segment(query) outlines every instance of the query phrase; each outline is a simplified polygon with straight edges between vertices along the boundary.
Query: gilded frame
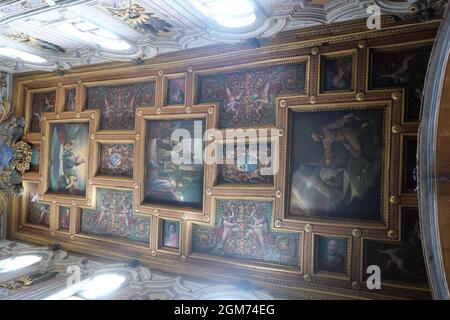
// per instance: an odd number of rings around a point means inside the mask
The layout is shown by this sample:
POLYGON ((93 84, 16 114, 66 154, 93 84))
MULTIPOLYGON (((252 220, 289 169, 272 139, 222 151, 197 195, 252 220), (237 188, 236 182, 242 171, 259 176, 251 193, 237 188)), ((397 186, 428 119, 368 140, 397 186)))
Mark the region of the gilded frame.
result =
MULTIPOLYGON (((32 107, 32 95, 39 93, 46 93, 55 92, 56 97, 55 100, 55 113, 60 103, 60 94, 57 86, 52 87, 43 88, 28 90, 26 91, 25 110, 25 126, 24 135, 30 140, 39 140, 41 135, 40 132, 30 132, 31 123, 32 115, 31 117, 32 107)), ((42 124, 41 122, 41 133, 43 128, 42 124)))
POLYGON ((356 92, 356 81, 358 60, 357 49, 353 49, 351 50, 346 50, 334 52, 330 52, 324 53, 319 54, 318 69, 318 81, 317 85, 318 91, 318 96, 325 95, 331 95, 339 93, 344 94, 354 95, 356 92), (351 90, 323 90, 323 80, 324 72, 322 64, 322 59, 330 58, 335 59, 342 58, 346 57, 351 57, 352 59, 351 87, 351 90))
POLYGON ((173 254, 179 256, 181 255, 181 248, 183 235, 182 232, 183 230, 182 225, 182 221, 177 219, 167 218, 158 217, 158 238, 157 251, 163 253, 173 254), (163 245, 164 230, 163 225, 164 221, 173 221, 179 223, 179 245, 178 249, 169 247, 163 245))
MULTIPOLYGON (((142 76, 144 77, 129 78, 125 78, 109 80, 103 80, 91 81, 80 83, 80 87, 77 91, 77 102, 78 110, 83 111, 92 111, 97 110, 100 114, 100 110, 95 106, 90 107, 86 105, 87 89, 95 87, 108 87, 124 85, 128 85, 140 83, 153 82, 155 83, 155 98, 154 105, 142 105, 138 108, 155 108, 158 103, 157 84, 157 78, 154 76, 142 76)), ((98 129, 96 133, 100 135, 116 136, 123 136, 129 134, 134 134, 137 129, 123 130, 114 130, 100 129, 100 122, 98 129)))
MULTIPOLYGON (((210 217, 209 207, 211 191, 211 165, 204 163, 203 186, 203 201, 202 210, 185 207, 180 207, 158 204, 145 203, 144 197, 145 189, 145 158, 147 127, 147 121, 156 120, 199 119, 205 120, 205 133, 209 130, 214 129, 217 122, 216 107, 209 105, 182 108, 178 107, 166 107, 153 109, 147 108, 138 108, 137 113, 135 155, 136 162, 141 165, 135 167, 135 175, 139 180, 134 182, 135 196, 135 211, 141 214, 146 214, 186 220, 203 221, 208 221, 210 217)), ((212 139, 208 136, 204 141, 204 151, 213 140, 212 139)))
MULTIPOLYGON (((274 190, 275 186, 275 179, 276 175, 273 175, 273 182, 271 183, 256 184, 246 183, 218 183, 218 177, 219 171, 217 162, 214 162, 212 169, 212 189, 215 191, 222 189, 224 190, 223 192, 229 191, 226 189, 236 189, 234 188, 254 190, 267 189, 274 190)), ((248 143, 250 142, 259 143, 259 141, 263 141, 263 143, 271 143, 272 149, 274 145, 276 149, 276 155, 272 159, 276 162, 275 165, 278 165, 279 153, 279 136, 272 137, 268 135, 267 137, 248 138, 250 137, 227 139, 229 138, 219 139, 215 139, 215 151, 219 147, 223 147, 224 145, 240 143, 248 143)), ((256 131, 258 135, 258 128, 256 131)), ((224 158, 225 160, 225 153, 224 158)))
MULTIPOLYGON (((380 239, 375 237, 367 236, 362 237, 359 239, 360 243, 359 253, 361 258, 360 271, 359 273, 360 277, 359 281, 364 284, 364 277, 365 271, 364 269, 366 256, 365 255, 365 245, 368 240, 381 241, 388 243, 397 245, 402 243, 404 235, 402 231, 396 239, 380 239)), ((381 290, 386 289, 388 291, 396 288, 400 289, 411 290, 415 290, 429 293, 431 292, 430 288, 423 285, 411 283, 404 283, 393 281, 387 280, 389 281, 382 281, 382 286, 381 290)), ((399 223, 402 227, 399 229, 403 231, 404 220, 403 222, 404 209, 410 208, 418 210, 417 206, 411 205, 400 205, 399 208, 399 223)), ((369 290, 366 287, 365 290, 369 290)))
MULTIPOLYGON (((310 71, 311 57, 306 55, 294 57, 277 59, 272 59, 268 61, 260 62, 255 62, 215 68, 211 68, 207 70, 195 71, 193 73, 192 87, 194 88, 193 95, 193 104, 201 106, 204 105, 209 105, 212 103, 199 103, 198 100, 198 84, 197 86, 199 76, 203 76, 221 73, 227 73, 248 71, 250 69, 256 69, 282 65, 286 65, 298 63, 305 63, 305 73, 304 92, 299 95, 280 95, 275 98, 275 101, 282 98, 305 97, 309 96, 310 90, 309 82, 310 80, 310 71)), ((234 129, 263 128, 270 128, 275 127, 272 125, 261 125, 263 126, 241 127, 232 128, 234 129)), ((276 124, 278 115, 277 110, 277 103, 275 103, 275 122, 276 124)), ((224 131, 227 128, 220 128, 217 126, 218 130, 224 131)), ((219 108, 218 103, 215 103, 217 107, 219 114, 219 108)))
POLYGON ((176 73, 178 74, 163 75, 162 84, 162 100, 161 104, 164 108, 169 106, 173 107, 177 106, 179 107, 183 107, 186 105, 187 99, 186 93, 188 92, 188 86, 186 77, 186 73, 176 73), (167 100, 169 87, 168 84, 169 80, 175 80, 178 79, 184 79, 185 84, 184 91, 185 95, 184 100, 184 104, 168 104, 167 100))
MULTIPOLYGON (((372 46, 367 50, 366 55, 366 70, 365 91, 373 93, 382 92, 388 90, 395 91, 393 90, 402 92, 402 98, 405 94, 405 88, 376 88, 372 89, 369 87, 370 81, 370 76, 372 71, 371 60, 371 51, 374 50, 387 51, 385 52, 407 49, 429 45, 429 46, 433 46, 434 40, 425 39, 416 41, 405 42, 398 44, 392 44, 372 46)), ((402 106, 403 112, 401 115, 401 125, 410 124, 418 124, 418 121, 406 121, 405 117, 406 109, 406 103, 404 97, 402 106)))
MULTIPOLYGON (((117 145, 125 144, 129 144, 133 145, 133 157, 134 156, 135 140, 119 138, 121 140, 113 139, 102 138, 98 138, 94 140, 93 159, 92 165, 94 169, 93 168, 93 173, 92 180, 97 182, 106 180, 115 182, 119 181, 120 183, 133 182, 136 178, 134 174, 135 170, 134 167, 131 177, 122 176, 106 175, 100 173, 101 155, 101 144, 119 144, 117 145)), ((133 159, 133 165, 136 163, 134 158, 133 159)))
POLYGON ((351 277, 352 272, 351 268, 352 268, 351 258, 352 254, 352 240, 350 236, 346 236, 334 234, 316 233, 312 233, 312 247, 313 249, 312 266, 311 268, 313 277, 317 277, 337 279, 349 281, 351 277), (345 273, 336 273, 317 269, 318 265, 318 242, 315 238, 320 237, 332 239, 334 238, 346 240, 345 261, 346 266, 345 273))
MULTIPOLYGON (((391 146, 393 142, 399 144, 398 136, 392 135, 390 130, 392 121, 392 103, 389 101, 378 101, 356 102, 355 101, 342 103, 305 105, 293 106, 279 108, 280 112, 280 121, 277 126, 283 134, 280 139, 280 143, 286 151, 287 156, 285 161, 280 160, 280 169, 276 179, 277 183, 277 191, 280 199, 282 198, 280 214, 277 217, 281 222, 287 221, 297 225, 301 224, 334 225, 344 227, 349 225, 358 226, 366 228, 385 229, 388 227, 390 218, 388 201, 389 197, 389 171, 390 167, 389 163, 391 156, 391 146), (347 219, 344 221, 339 218, 326 218, 318 217, 312 218, 301 216, 292 216, 287 212, 290 190, 290 178, 284 181, 284 177, 290 172, 291 153, 290 148, 291 139, 290 135, 291 121, 290 112, 316 112, 346 110, 368 110, 378 108, 383 110, 383 118, 382 141, 383 148, 382 153, 382 165, 383 179, 381 183, 381 199, 380 203, 381 221, 364 221, 353 219, 347 219), (286 212, 282 216, 281 212, 286 212)), ((281 150, 280 154, 284 154, 281 150)))
POLYGON ((94 210, 96 209, 97 189, 107 189, 130 192, 133 198, 135 195, 132 189, 127 188, 123 187, 103 186, 94 185, 92 192, 92 205, 81 205, 75 208, 74 223, 72 226, 72 219, 71 224, 70 233, 74 238, 81 239, 86 239, 99 241, 105 243, 109 243, 119 245, 125 244, 131 247, 143 249, 150 249, 155 245, 153 237, 153 225, 155 221, 152 216, 148 216, 142 215, 138 213, 134 210, 134 214, 138 216, 149 219, 150 226, 149 227, 149 243, 147 244, 134 241, 126 239, 122 239, 101 235, 83 232, 81 229, 81 221, 82 209, 94 210))
MULTIPOLYGON (((217 200, 229 200, 238 199, 245 200, 268 201, 273 202, 272 211, 272 215, 271 228, 276 231, 281 231, 291 233, 298 233, 299 237, 298 268, 272 263, 247 260, 242 260, 235 258, 225 258, 199 253, 192 252, 192 241, 187 241, 186 252, 186 257, 190 259, 208 261, 218 263, 222 265, 225 264, 235 267, 247 267, 249 266, 258 267, 258 266, 264 270, 275 270, 278 272, 283 272, 290 274, 302 275, 304 271, 303 269, 304 263, 303 264, 304 246, 304 231, 295 231, 277 226, 274 219, 276 210, 275 203, 275 199, 272 197, 263 197, 251 196, 238 198, 234 196, 213 196, 211 203, 211 214, 212 216, 209 222, 203 222, 195 223, 199 225, 203 225, 211 227, 216 225, 216 216, 217 200)), ((192 240, 193 225, 193 221, 189 222, 187 231, 188 239, 192 240)))
POLYGON ((92 165, 93 161, 93 156, 95 132, 98 127, 98 121, 99 117, 98 112, 94 110, 85 112, 77 113, 75 119, 70 118, 70 114, 46 114, 43 118, 44 133, 41 139, 44 141, 43 148, 41 147, 40 165, 42 166, 41 175, 41 180, 39 192, 42 200, 54 203, 70 205, 78 204, 81 205, 90 205, 92 200, 90 197, 91 193, 91 184, 89 182, 93 175, 93 169, 92 165), (58 123, 88 123, 89 129, 88 151, 89 157, 87 164, 87 171, 85 196, 79 196, 65 195, 54 193, 48 193, 48 183, 49 165, 47 155, 50 149, 50 128, 52 124, 56 124, 58 123))

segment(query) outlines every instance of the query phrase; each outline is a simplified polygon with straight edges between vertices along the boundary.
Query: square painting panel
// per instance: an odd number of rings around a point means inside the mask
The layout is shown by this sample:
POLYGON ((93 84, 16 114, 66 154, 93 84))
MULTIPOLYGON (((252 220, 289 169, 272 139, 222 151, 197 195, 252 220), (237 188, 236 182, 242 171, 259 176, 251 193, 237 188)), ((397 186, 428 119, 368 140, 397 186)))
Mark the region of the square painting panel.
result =
POLYGON ((170 248, 179 249, 180 241, 180 223, 179 221, 167 220, 163 220, 162 223, 163 232, 162 237, 162 246, 170 248))
POLYGON ((217 182, 220 184, 273 184, 273 174, 266 174, 264 168, 273 173, 270 169, 272 162, 270 161, 271 153, 271 143, 266 144, 266 149, 262 148, 256 143, 253 147, 246 143, 240 147, 235 143, 225 143, 223 146, 223 164, 217 164, 217 182), (259 156, 265 152, 263 157, 259 156), (263 163, 262 159, 267 160, 263 163))
POLYGON ((84 209, 81 210, 81 232, 91 234, 143 243, 148 244, 150 240, 150 219, 134 215, 132 201, 133 199, 132 192, 119 190, 107 189, 97 189, 96 200, 96 210, 84 209))
MULTIPOLYGON (((416 284, 426 286, 427 284, 427 275, 420 237, 420 232, 418 212, 416 208, 405 208, 402 213, 402 244, 384 241, 369 240, 365 241, 364 252, 364 271, 370 265, 375 265, 380 266, 382 281, 416 284)), ((363 277, 368 278, 365 272, 363 277)))
POLYGON ((320 87, 321 92, 351 91, 353 90, 353 83, 354 79, 352 79, 353 75, 353 56, 333 57, 321 56, 320 61, 320 68, 321 72, 320 79, 320 87))
POLYGON ((407 48, 371 49, 370 54, 369 89, 381 89, 406 88, 406 111, 404 116, 406 121, 418 121, 420 113, 421 98, 429 59, 431 52, 431 46, 419 46, 421 47, 407 48))
POLYGON ((59 228, 62 229, 69 229, 70 225, 70 208, 66 207, 59 207, 59 228))
POLYGON ((197 103, 202 103, 217 102, 220 104, 219 118, 219 128, 226 128, 252 127, 263 126, 270 126, 275 124, 275 100, 278 95, 301 95, 305 93, 305 84, 306 62, 296 64, 282 65, 249 69, 242 71, 198 76, 197 99, 197 103))
POLYGON ((56 92, 54 91, 51 92, 41 93, 33 93, 31 96, 31 113, 30 132, 41 132, 41 118, 44 112, 55 112, 56 92))
POLYGON ((45 226, 49 226, 50 220, 50 204, 42 204, 40 201, 40 197, 38 193, 38 184, 33 183, 29 183, 27 186, 27 201, 26 222, 28 223, 41 225, 45 226))
POLYGON ((48 192, 67 195, 84 196, 86 192, 87 165, 89 150, 88 135, 89 137, 89 123, 59 123, 50 125, 50 136, 48 185, 48 192))
POLYGON ((168 79, 167 82, 167 89, 166 104, 169 105, 184 105, 185 101, 185 79, 184 77, 182 78, 172 79, 168 79))
POLYGON ((66 89, 66 92, 65 111, 75 111, 76 92, 76 89, 66 89))
POLYGON ((204 143, 202 138, 205 128, 205 121, 201 119, 193 119, 191 120, 153 120, 147 121, 146 150, 145 202, 151 203, 171 205, 201 209, 203 204, 203 153, 204 143), (188 144, 189 154, 183 155, 183 160, 178 164, 173 161, 172 155, 181 155, 180 151, 176 151, 179 147, 182 140, 171 141, 172 134, 176 129, 189 134, 193 142, 188 144))
POLYGON ((403 148, 403 170, 402 193, 415 193, 417 189, 417 167, 416 169, 417 161, 416 155, 417 153, 417 137, 405 136, 403 148))
POLYGON ((148 82, 113 86, 104 86, 90 87, 86 89, 86 108, 93 109, 99 108, 102 112, 100 126, 104 130, 130 130, 135 128, 135 114, 136 108, 143 106, 155 106, 155 81, 148 82))
POLYGON ((347 239, 341 238, 318 236, 316 235, 314 240, 315 244, 314 253, 315 260, 314 263, 315 267, 314 270, 316 273, 325 272, 330 273, 347 274, 347 259, 348 243, 347 239))
POLYGON ((30 165, 30 171, 38 172, 39 171, 40 153, 40 145, 32 145, 31 152, 32 150, 32 155, 30 165))
POLYGON ((99 173, 102 175, 129 177, 133 176, 134 144, 100 144, 100 164, 99 173))
POLYGON ((289 215, 297 216, 350 219, 379 220, 381 216, 380 210, 381 192, 383 116, 383 109, 367 109, 365 110, 351 110, 308 112, 292 112, 290 116, 292 125, 291 136, 290 190, 288 203, 289 215))
POLYGON ((273 201, 232 199, 226 200, 216 200, 216 225, 211 227, 193 224, 192 239, 192 251, 209 255, 258 262, 298 267, 300 250, 299 246, 300 234, 272 230, 273 201))

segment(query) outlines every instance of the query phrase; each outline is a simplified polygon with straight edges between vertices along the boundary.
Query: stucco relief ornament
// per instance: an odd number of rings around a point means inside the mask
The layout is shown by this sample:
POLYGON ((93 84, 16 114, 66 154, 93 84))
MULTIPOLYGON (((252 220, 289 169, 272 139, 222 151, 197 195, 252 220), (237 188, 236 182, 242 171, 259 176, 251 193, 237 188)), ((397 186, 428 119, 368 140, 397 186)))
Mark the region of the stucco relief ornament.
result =
POLYGON ((29 170, 31 161, 31 147, 25 142, 21 140, 24 130, 25 121, 23 117, 17 118, 15 116, 11 116, 11 107, 6 97, 1 98, 0 111, 0 183, 0 193, 6 194, 13 193, 20 195, 23 191, 22 182, 22 174, 28 170, 29 170))
POLYGON ((166 21, 159 18, 153 16, 153 13, 147 12, 145 8, 137 4, 132 4, 131 1, 128 5, 122 3, 122 5, 118 7, 106 7, 107 10, 114 16, 124 21, 136 29, 141 31, 145 33, 148 32, 157 35, 161 32, 169 33, 172 26, 166 21))
POLYGON ((12 40, 29 45, 36 48, 50 51, 54 53, 64 53, 67 51, 61 47, 57 45, 41 39, 35 38, 23 33, 11 33, 9 34, 7 33, 3 35, 5 36, 12 40))

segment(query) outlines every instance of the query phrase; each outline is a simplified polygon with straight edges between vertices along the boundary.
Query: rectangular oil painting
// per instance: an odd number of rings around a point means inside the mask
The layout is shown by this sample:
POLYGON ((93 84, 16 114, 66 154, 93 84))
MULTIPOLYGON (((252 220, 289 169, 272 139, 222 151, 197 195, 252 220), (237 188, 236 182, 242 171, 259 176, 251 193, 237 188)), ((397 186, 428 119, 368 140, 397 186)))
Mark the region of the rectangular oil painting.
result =
POLYGON ((294 267, 298 267, 300 251, 300 235, 296 233, 276 231, 272 229, 273 201, 242 199, 217 199, 216 204, 216 224, 212 227, 193 224, 192 237, 192 251, 198 253, 221 257, 238 259, 253 262, 259 262, 294 267))
POLYGON ((55 112, 56 95, 56 91, 50 91, 52 92, 38 93, 33 93, 31 96, 31 102, 30 127, 29 132, 41 132, 41 120, 43 113, 50 112, 55 112))
POLYGON ((166 105, 184 105, 185 101, 185 78, 183 77, 184 78, 168 79, 167 82, 166 105))
POLYGON ((44 204, 40 202, 40 196, 38 193, 38 184, 34 183, 27 183, 26 186, 26 222, 28 223, 46 226, 49 226, 50 222, 50 204, 44 204))
POLYGON ((164 219, 163 221, 162 219, 162 247, 170 248, 175 249, 179 249, 180 245, 180 223, 179 221, 169 220, 164 219))
POLYGON ((149 244, 150 238, 150 219, 146 217, 135 216, 133 209, 133 199, 132 192, 112 189, 103 189, 98 188, 96 196, 96 210, 86 209, 81 209, 80 227, 82 233, 93 234, 113 238, 126 240, 145 244, 149 244))
POLYGON ((61 229, 68 230, 70 226, 70 208, 68 207, 59 207, 59 229, 61 229))
POLYGON ((104 130, 132 130, 135 126, 135 112, 138 107, 145 106, 154 106, 155 102, 156 86, 155 81, 148 81, 148 82, 110 86, 104 86, 88 87, 86 90, 86 99, 85 104, 88 109, 100 109, 102 114, 100 124, 100 128, 104 130))
POLYGON ((302 112, 291 112, 290 116, 292 125, 291 134, 290 156, 290 190, 287 204, 289 209, 288 214, 292 216, 371 220, 379 220, 381 216, 381 182, 383 157, 382 153, 383 135, 383 109, 375 109, 302 112))
POLYGON ((64 110, 67 111, 75 111, 76 92, 76 89, 74 88, 72 89, 66 89, 65 94, 66 94, 65 99, 65 106, 64 110))
POLYGON ((421 98, 426 73, 432 46, 421 46, 405 48, 404 47, 396 48, 376 48, 370 50, 369 89, 382 89, 405 88, 406 92, 405 104, 406 108, 404 117, 406 121, 419 121, 421 98))
POLYGON ((197 103, 219 102, 220 106, 219 115, 219 128, 226 128, 253 127, 264 126, 270 126, 275 124, 275 105, 276 97, 282 95, 287 95, 292 96, 305 94, 306 62, 299 62, 301 63, 255 68, 239 71, 198 76, 197 84, 197 103))
MULTIPOLYGON (((382 280, 389 282, 401 283, 405 285, 409 285, 428 286, 427 273, 422 248, 418 212, 417 208, 403 208, 402 217, 402 242, 398 243, 386 241, 370 240, 366 240, 364 244, 364 270, 370 265, 380 265, 382 280)), ((366 272, 363 277, 367 278, 366 272)))
POLYGON ((32 145, 31 147, 32 155, 30 165, 30 171, 37 172, 39 171, 40 153, 40 145, 32 145))
POLYGON ((217 166, 217 184, 247 184, 251 185, 256 184, 269 184, 273 185, 273 170, 271 170, 272 161, 271 160, 271 143, 266 143, 266 149, 262 148, 258 143, 252 146, 247 142, 240 147, 239 148, 237 143, 229 143, 219 144, 218 147, 223 147, 223 160, 217 166), (259 156, 265 152, 264 156, 259 156))
POLYGON ((320 88, 321 92, 330 92, 351 91, 354 89, 353 68, 353 55, 339 56, 327 56, 325 55, 320 57, 320 88))
POLYGON ((56 123, 50 125, 49 157, 48 158, 49 163, 48 178, 48 188, 47 192, 65 195, 86 196, 87 165, 89 152, 89 123, 85 122, 77 123, 56 123))
POLYGON ((125 177, 133 177, 134 150, 134 144, 100 144, 100 163, 99 174, 103 175, 125 177))
POLYGON ((145 162, 145 203, 151 203, 162 204, 201 209, 203 205, 203 174, 204 170, 203 163, 203 135, 205 128, 205 121, 202 119, 191 119, 189 120, 151 120, 147 121, 147 128, 145 150, 146 159, 145 162), (177 132, 189 134, 189 138, 183 139, 182 137, 171 139, 177 132), (183 153, 182 146, 187 146, 188 152, 183 153), (174 156, 179 156, 181 161, 174 161, 174 156))
POLYGON ((348 268, 347 261, 348 241, 346 238, 330 237, 315 235, 314 242, 314 272, 317 273, 326 272, 324 273, 347 274, 348 268))
POLYGON ((415 193, 417 190, 417 154, 417 136, 405 136, 403 144, 403 162, 402 185, 402 193, 415 193))

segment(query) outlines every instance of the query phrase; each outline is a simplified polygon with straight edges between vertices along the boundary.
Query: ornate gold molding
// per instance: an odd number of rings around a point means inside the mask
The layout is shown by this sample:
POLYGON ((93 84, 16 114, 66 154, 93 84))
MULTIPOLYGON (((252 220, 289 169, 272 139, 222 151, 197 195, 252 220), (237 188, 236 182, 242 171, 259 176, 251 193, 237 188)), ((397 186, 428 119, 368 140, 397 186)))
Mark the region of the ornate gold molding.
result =
POLYGON ((1 114, 0 119, 0 123, 1 123, 9 117, 11 113, 11 107, 8 101, 6 96, 2 96, 0 104, 1 110, 0 109, 1 114))

